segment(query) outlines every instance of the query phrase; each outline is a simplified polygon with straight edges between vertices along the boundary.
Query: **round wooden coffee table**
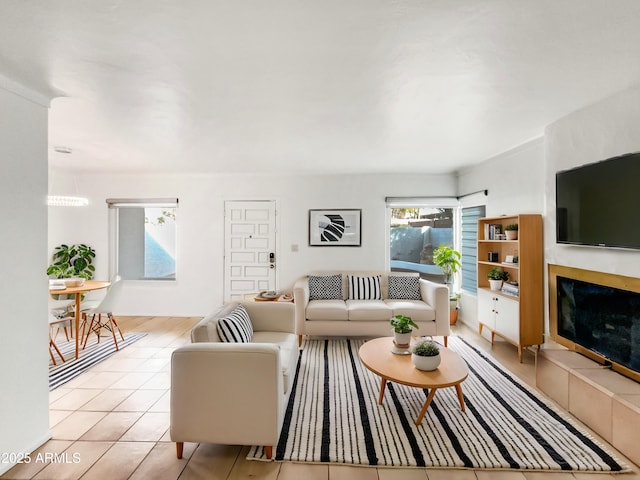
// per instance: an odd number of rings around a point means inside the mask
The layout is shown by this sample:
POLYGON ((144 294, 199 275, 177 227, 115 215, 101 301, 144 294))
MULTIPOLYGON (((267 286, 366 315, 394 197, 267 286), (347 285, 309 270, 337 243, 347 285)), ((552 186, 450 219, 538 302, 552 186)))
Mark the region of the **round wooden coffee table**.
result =
POLYGON ((468 367, 466 363, 459 355, 447 348, 440 347, 441 362, 439 368, 433 371, 422 371, 415 368, 411 360, 411 355, 401 355, 392 353, 393 337, 384 337, 368 341, 359 348, 359 356, 366 368, 381 377, 381 384, 378 402, 381 405, 384 394, 387 380, 409 386, 429 389, 429 393, 420 413, 415 422, 416 426, 420 424, 437 390, 441 388, 455 386, 461 409, 465 409, 461 385, 468 375, 468 367))

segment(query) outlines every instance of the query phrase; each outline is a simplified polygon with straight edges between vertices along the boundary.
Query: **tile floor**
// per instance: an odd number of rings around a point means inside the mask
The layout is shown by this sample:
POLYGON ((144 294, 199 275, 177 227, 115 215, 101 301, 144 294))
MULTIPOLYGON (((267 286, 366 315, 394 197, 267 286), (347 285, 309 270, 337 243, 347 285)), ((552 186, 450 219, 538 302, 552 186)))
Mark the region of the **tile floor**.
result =
MULTIPOLYGON (((638 468, 632 473, 619 476, 604 474, 585 474, 470 470, 402 469, 246 461, 247 447, 186 443, 183 460, 176 459, 174 444, 170 442, 168 431, 169 420, 170 355, 175 348, 189 342, 189 331, 198 318, 154 317, 129 317, 119 319, 124 331, 143 331, 149 333, 146 337, 119 352, 50 394, 50 424, 53 438, 32 454, 30 458, 41 460, 16 466, 0 477, 4 480, 32 479, 47 480, 69 479, 152 480, 233 479, 253 478, 275 480, 450 480, 609 480, 640 480, 638 468)), ((464 326, 457 326, 455 331, 495 356, 507 367, 529 384, 535 384, 534 355, 526 351, 524 362, 519 364, 514 346, 498 342, 492 349, 489 343, 464 326)))

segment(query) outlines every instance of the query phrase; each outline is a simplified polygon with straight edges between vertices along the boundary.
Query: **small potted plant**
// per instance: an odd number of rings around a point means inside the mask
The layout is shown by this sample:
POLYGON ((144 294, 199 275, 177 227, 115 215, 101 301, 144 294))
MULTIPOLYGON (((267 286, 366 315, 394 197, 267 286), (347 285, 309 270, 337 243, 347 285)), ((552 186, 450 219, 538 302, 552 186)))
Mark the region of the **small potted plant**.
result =
POLYGON ((458 316, 458 311, 459 309, 458 302, 460 298, 460 293, 455 293, 450 295, 449 299, 450 303, 450 325, 456 324, 458 316))
POLYGON ((411 334, 414 328, 418 329, 419 327, 410 317, 402 315, 396 315, 391 318, 390 322, 394 332, 394 342, 397 347, 408 347, 411 340, 411 334))
POLYGON ((518 224, 509 224, 505 226, 505 231, 507 241, 508 240, 516 240, 518 237, 518 224))
POLYGON ((508 272, 502 270, 497 267, 493 267, 487 274, 489 281, 491 290, 500 290, 502 286, 503 281, 507 281, 509 276, 508 272))
POLYGON ((441 360, 439 346, 433 340, 422 340, 417 342, 411 347, 412 361, 415 367, 420 370, 427 371, 431 371, 437 369, 441 360))

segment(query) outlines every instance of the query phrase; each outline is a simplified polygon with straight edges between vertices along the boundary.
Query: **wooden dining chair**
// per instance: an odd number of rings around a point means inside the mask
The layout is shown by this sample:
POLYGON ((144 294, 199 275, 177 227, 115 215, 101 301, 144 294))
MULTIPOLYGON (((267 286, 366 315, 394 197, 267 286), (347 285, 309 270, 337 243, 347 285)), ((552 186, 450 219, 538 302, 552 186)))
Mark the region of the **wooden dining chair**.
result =
POLYGON ((63 362, 65 362, 65 359, 59 348, 55 342, 55 337, 52 333, 53 329, 56 328, 58 329, 63 328, 67 336, 67 340, 69 340, 67 328, 71 328, 71 323, 72 317, 68 316, 62 317, 61 318, 57 317, 52 313, 50 311, 49 316, 49 351, 51 360, 53 365, 57 365, 54 355, 54 350, 63 362))

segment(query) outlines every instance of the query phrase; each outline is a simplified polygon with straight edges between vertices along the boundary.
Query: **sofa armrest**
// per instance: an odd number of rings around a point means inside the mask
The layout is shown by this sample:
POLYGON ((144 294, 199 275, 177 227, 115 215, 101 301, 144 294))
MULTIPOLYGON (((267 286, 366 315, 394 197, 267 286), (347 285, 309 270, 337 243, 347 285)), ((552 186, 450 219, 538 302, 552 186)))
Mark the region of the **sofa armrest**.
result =
POLYGON ((419 279, 421 298, 435 310, 436 335, 448 336, 450 333, 449 308, 449 291, 446 285, 423 279, 419 279))
POLYGON ((171 383, 170 434, 173 442, 199 442, 250 445, 276 445, 284 409, 283 379, 278 347, 270 344, 234 343, 199 343, 178 348, 173 352, 171 362, 171 383))
POLYGON ((298 335, 302 335, 306 334, 306 311, 309 301, 309 288, 308 277, 304 276, 295 282, 293 290, 295 310, 295 314, 296 332, 298 335))
POLYGON ((289 302, 265 301, 266 302, 254 301, 241 302, 246 309, 251 321, 254 331, 267 331, 276 332, 295 333, 295 313, 293 304, 289 302))

